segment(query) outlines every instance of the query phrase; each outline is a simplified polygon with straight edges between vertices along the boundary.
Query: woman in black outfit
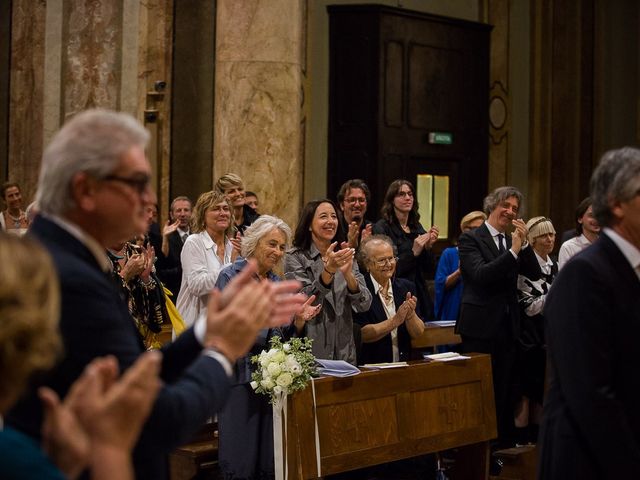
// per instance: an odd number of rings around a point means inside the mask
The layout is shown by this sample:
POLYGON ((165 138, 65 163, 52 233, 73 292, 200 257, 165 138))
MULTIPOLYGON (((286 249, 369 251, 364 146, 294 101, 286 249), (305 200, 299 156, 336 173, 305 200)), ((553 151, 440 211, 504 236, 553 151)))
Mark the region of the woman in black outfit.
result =
POLYGON ((411 181, 400 179, 392 182, 387 189, 381 210, 381 218, 373 227, 373 234, 384 234, 391 238, 397 248, 398 256, 396 271, 397 277, 407 279, 415 283, 419 306, 425 321, 433 319, 433 304, 426 287, 425 272, 433 270, 434 262, 430 249, 438 237, 439 231, 437 226, 431 226, 427 232, 419 222, 418 205, 414 195, 415 191, 411 181))

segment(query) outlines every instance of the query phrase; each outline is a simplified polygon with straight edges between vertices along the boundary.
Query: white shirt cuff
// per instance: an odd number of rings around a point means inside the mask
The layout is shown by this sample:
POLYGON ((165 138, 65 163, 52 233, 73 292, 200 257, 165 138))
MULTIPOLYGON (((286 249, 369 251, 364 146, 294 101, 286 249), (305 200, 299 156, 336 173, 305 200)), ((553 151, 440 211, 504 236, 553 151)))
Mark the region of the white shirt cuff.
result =
POLYGON ((227 358, 221 353, 211 348, 205 348, 202 353, 205 355, 218 361, 224 369, 228 377, 231 377, 233 373, 233 368, 231 364, 227 358))
MULTIPOLYGON (((221 353, 211 348, 204 348, 202 354, 218 361, 224 369, 227 375, 231 377, 233 373, 233 368, 230 361, 221 353)), ((195 322, 194 327, 194 335, 201 346, 204 346, 204 342, 206 331, 206 313, 202 313, 195 322)))

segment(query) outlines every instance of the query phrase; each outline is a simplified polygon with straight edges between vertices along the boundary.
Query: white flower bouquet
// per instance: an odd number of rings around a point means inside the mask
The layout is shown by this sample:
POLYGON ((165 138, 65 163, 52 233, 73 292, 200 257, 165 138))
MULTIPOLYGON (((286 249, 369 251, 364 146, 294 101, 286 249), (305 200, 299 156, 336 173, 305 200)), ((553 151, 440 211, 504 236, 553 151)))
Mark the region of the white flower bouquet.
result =
POLYGON ((274 404, 279 400, 291 393, 305 388, 313 375, 316 373, 315 358, 311 351, 312 340, 307 338, 293 338, 284 343, 279 337, 271 337, 270 342, 270 349, 252 357, 251 362, 257 365, 257 369, 252 374, 251 387, 258 393, 264 394, 270 397, 270 403, 274 404))

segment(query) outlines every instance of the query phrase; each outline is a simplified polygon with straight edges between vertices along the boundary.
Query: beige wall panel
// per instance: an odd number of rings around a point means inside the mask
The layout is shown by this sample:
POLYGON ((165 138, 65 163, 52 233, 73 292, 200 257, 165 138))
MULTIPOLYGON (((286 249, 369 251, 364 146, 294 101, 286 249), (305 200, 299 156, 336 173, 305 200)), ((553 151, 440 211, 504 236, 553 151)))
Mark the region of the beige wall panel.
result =
POLYGON ((8 176, 10 180, 21 183, 25 208, 34 195, 43 147, 43 96, 45 39, 46 1, 14 0, 12 16, 12 33, 9 114, 9 141, 8 176))
POLYGON ((297 222, 301 201, 302 180, 301 123, 302 95, 302 42, 304 2, 297 0, 250 1, 222 0, 217 3, 216 74, 214 161, 214 179, 227 172, 234 172, 242 177, 247 188, 256 192, 260 198, 262 212, 280 216, 292 226, 297 222))

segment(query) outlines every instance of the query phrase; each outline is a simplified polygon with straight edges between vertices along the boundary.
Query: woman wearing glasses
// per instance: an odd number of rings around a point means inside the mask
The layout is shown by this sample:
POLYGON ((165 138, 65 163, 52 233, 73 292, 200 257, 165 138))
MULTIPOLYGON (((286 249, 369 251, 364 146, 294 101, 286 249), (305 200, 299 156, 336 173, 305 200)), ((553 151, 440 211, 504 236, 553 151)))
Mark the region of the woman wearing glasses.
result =
POLYGON ((302 334, 314 340, 312 350, 315 356, 322 359, 343 360, 356 365, 356 346, 354 336, 352 312, 368 311, 371 301, 371 296, 362 276, 354 259, 354 249, 349 247, 340 228, 335 204, 330 200, 312 200, 304 207, 294 235, 293 244, 294 248, 285 256, 285 271, 287 279, 299 280, 303 284, 302 292, 309 296, 316 295, 316 303, 322 304, 322 309, 316 317, 306 323, 302 334))
POLYGON ((415 198, 415 191, 411 181, 399 179, 392 182, 387 189, 381 210, 381 218, 373 227, 373 234, 383 234, 390 237, 397 250, 398 261, 396 268, 396 275, 414 283, 421 311, 425 321, 433 318, 433 304, 426 288, 425 273, 433 270, 434 262, 430 251, 439 234, 438 227, 432 225, 427 232, 419 222, 418 204, 415 198))
POLYGON ((354 319, 361 327, 362 341, 362 363, 376 363, 406 361, 410 359, 411 339, 418 337, 423 333, 425 326, 419 315, 414 284, 404 279, 394 278, 397 261, 394 244, 390 238, 384 235, 372 235, 364 240, 359 251, 360 263, 366 267, 365 283, 373 298, 369 311, 357 313, 354 319))

